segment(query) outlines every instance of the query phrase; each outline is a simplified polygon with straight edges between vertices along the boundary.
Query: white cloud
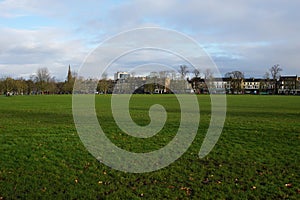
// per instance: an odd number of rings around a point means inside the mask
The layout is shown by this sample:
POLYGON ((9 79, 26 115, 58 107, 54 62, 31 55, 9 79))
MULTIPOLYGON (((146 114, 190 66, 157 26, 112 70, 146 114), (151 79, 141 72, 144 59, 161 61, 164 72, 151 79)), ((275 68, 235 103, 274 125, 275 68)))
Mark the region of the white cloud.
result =
POLYGON ((12 18, 29 15, 31 14, 46 15, 57 15, 62 9, 64 7, 62 3, 59 2, 61 1, 42 0, 44 1, 36 0, 4 0, 0 2, 0 17, 8 18, 12 18))
POLYGON ((43 28, 35 30, 3 29, 0 29, 1 36, 0 41, 0 66, 3 72, 5 70, 7 75, 17 76, 19 74, 31 74, 36 71, 40 67, 46 67, 56 76, 60 79, 64 78, 64 74, 67 69, 68 64, 74 64, 77 68, 83 60, 87 52, 85 47, 79 40, 66 40, 69 34, 64 34, 60 29, 50 28, 43 28))

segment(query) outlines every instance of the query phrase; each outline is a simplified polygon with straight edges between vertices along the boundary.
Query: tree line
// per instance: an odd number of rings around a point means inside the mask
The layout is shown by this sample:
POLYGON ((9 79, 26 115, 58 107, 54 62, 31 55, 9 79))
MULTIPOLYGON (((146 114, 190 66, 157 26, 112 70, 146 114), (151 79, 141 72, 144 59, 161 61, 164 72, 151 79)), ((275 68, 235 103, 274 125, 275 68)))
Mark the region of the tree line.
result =
POLYGON ((39 68, 35 74, 31 75, 29 79, 20 78, 14 79, 10 77, 0 78, 0 94, 4 94, 8 96, 13 95, 26 95, 49 94, 71 94, 72 92, 76 76, 76 73, 70 71, 70 66, 69 68, 67 80, 62 82, 56 81, 55 77, 52 76, 47 68, 39 68))
MULTIPOLYGON (((280 76, 280 71, 281 73, 282 69, 279 64, 275 64, 266 72, 263 78, 260 82, 261 82, 262 87, 266 87, 271 86, 273 91, 273 94, 277 94, 278 88, 278 80, 280 76)), ((242 82, 245 78, 244 73, 243 73, 239 71, 231 71, 233 72, 228 72, 225 74, 225 78, 229 78, 231 83, 231 93, 238 93, 242 91, 242 82)))
MULTIPOLYGON (((213 77, 213 74, 209 68, 203 71, 201 78, 201 73, 200 69, 193 69, 191 72, 193 76, 189 81, 195 91, 198 91, 198 93, 203 93, 199 91, 207 90, 205 91, 209 93, 208 88, 212 88, 215 86, 209 84, 218 78, 213 77)), ((272 94, 277 94, 279 85, 278 81, 280 77, 280 73, 282 69, 279 64, 275 64, 270 68, 265 73, 262 79, 259 79, 260 85, 260 90, 271 91, 272 94)), ((220 79, 227 82, 227 88, 230 88, 225 92, 233 94, 238 94, 243 92, 243 81, 245 80, 245 76, 243 72, 235 70, 230 72, 225 73, 225 76, 220 79)), ((188 68, 183 66, 179 67, 179 72, 183 75, 189 73, 188 68)), ((253 79, 255 78, 250 78, 253 79)))
MULTIPOLYGON (((0 94, 13 95, 26 95, 49 94, 71 94, 73 91, 73 86, 76 79, 80 79, 87 82, 95 80, 83 80, 83 78, 79 78, 75 72, 72 72, 69 65, 68 73, 65 81, 58 81, 52 76, 47 68, 40 68, 28 79, 20 78, 14 79, 10 77, 0 78, 0 94)), ((199 68, 194 68, 190 71, 189 67, 185 65, 179 65, 178 70, 179 78, 174 73, 162 71, 156 73, 155 77, 149 78, 152 82, 150 83, 145 82, 144 91, 153 93, 155 89, 159 89, 163 83, 159 83, 159 80, 168 77, 175 82, 174 80, 187 80, 191 84, 193 89, 196 90, 207 86, 208 82, 213 79, 213 72, 209 69, 204 69, 203 71, 199 68), (205 86, 200 82, 200 80, 206 80, 205 86), (157 80, 157 84, 153 83, 153 80, 157 80)), ((225 78, 230 80, 232 93, 242 91, 242 81, 245 77, 243 72, 239 71, 233 71, 225 74, 225 78)), ((104 73, 98 83, 96 90, 97 92, 106 94, 108 93, 112 93, 117 82, 114 80, 108 79, 107 74, 104 73)), ((275 85, 274 90, 278 87, 278 79, 282 70, 279 64, 275 64, 265 74, 263 80, 274 85, 275 85)), ((95 92, 93 91, 86 91, 86 93, 95 92)))

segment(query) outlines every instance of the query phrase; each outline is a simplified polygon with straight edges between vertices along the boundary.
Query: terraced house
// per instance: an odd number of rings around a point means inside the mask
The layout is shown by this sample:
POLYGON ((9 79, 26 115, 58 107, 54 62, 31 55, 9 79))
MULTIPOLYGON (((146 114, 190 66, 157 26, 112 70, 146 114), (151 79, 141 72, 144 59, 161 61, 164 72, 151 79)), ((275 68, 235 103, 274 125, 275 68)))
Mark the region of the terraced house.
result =
POLYGON ((243 83, 244 93, 247 94, 258 94, 260 91, 260 87, 261 79, 253 78, 247 78, 249 79, 244 79, 243 83))
POLYGON ((209 92, 216 93, 222 93, 222 91, 226 91, 227 94, 277 94, 296 95, 300 95, 300 77, 296 75, 292 76, 280 76, 279 80, 255 78, 241 78, 237 79, 231 78, 225 77, 227 78, 215 78, 211 80, 212 81, 199 78, 193 78, 189 81, 196 94, 205 94, 209 93, 208 84, 210 84, 211 91, 209 92))
POLYGON ((184 84, 183 87, 179 87, 180 83, 187 82, 183 80, 177 79, 173 79, 169 77, 154 77, 150 76, 146 77, 130 77, 115 79, 115 92, 117 91, 120 93, 125 93, 130 92, 124 89, 129 87, 131 91, 136 90, 136 93, 160 93, 160 94, 173 92, 178 93, 184 93, 207 94, 211 93, 214 94, 248 94, 277 94, 296 95, 300 95, 300 77, 296 75, 292 76, 280 76, 279 80, 266 78, 267 79, 257 78, 233 78, 229 77, 221 78, 214 78, 206 79, 199 77, 194 77, 190 79, 187 79, 188 85, 184 84), (180 91, 177 89, 180 88, 180 91))
POLYGON ((278 93, 281 94, 300 94, 300 77, 299 77, 296 75, 292 76, 280 76, 279 81, 279 86, 278 93))

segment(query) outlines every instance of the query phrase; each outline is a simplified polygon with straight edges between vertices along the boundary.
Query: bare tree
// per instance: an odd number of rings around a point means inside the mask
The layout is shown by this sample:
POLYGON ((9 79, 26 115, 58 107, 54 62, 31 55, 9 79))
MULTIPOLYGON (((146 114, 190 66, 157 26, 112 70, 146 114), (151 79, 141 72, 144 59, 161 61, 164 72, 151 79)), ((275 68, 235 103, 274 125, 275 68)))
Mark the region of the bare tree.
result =
MULTIPOLYGON (((130 77, 134 78, 136 74, 137 73, 133 71, 130 73, 130 77)), ((105 72, 103 73, 106 74, 107 77, 107 73, 105 72)))
POLYGON ((37 82, 48 82, 51 78, 50 73, 48 69, 49 68, 43 67, 45 68, 40 68, 37 70, 35 78, 37 82))
POLYGON ((163 79, 167 77, 167 71, 159 71, 159 78, 163 79))
POLYGON ((192 73, 194 74, 194 76, 189 82, 191 83, 192 87, 196 93, 200 93, 199 82, 200 84, 200 78, 201 80, 200 75, 200 69, 196 68, 195 68, 192 73))
POLYGON ((277 80, 279 78, 280 74, 281 70, 282 72, 282 67, 281 69, 279 64, 275 64, 277 65, 272 66, 269 70, 271 74, 272 79, 277 80))
POLYGON ((260 93, 267 93, 270 88, 270 73, 268 72, 266 72, 263 77, 264 78, 260 80, 260 93))
POLYGON ((186 65, 180 65, 179 68, 178 72, 180 73, 182 79, 185 79, 186 75, 189 73, 188 68, 186 65))
POLYGON ((270 77, 270 73, 268 72, 266 72, 263 77, 263 78, 268 80, 270 77))
POLYGON ((198 78, 200 74, 200 69, 195 68, 193 71, 194 77, 198 78))
POLYGON ((43 94, 44 94, 44 92, 49 88, 47 88, 49 84, 49 83, 51 80, 51 76, 49 71, 48 68, 44 67, 45 68, 39 68, 36 73, 37 74, 33 75, 34 82, 35 82, 37 86, 40 93, 43 94))
POLYGON ((282 72, 282 67, 281 69, 279 64, 276 64, 272 66, 269 70, 271 74, 272 82, 274 83, 272 83, 274 87, 272 88, 274 88, 273 91, 274 94, 277 94, 278 90, 278 81, 277 81, 279 78, 281 70, 282 72))
POLYGON ((225 77, 235 79, 240 79, 244 78, 244 74, 242 72, 238 71, 231 71, 233 72, 229 72, 225 74, 225 77))
POLYGON ((204 74, 205 87, 204 90, 211 92, 211 90, 214 86, 213 79, 213 73, 211 69, 209 68, 205 69, 205 70, 203 74, 204 74))
POLYGON ((205 80, 209 80, 213 78, 213 74, 211 70, 212 69, 207 68, 204 73, 204 78, 205 80))
POLYGON ((231 71, 233 72, 229 72, 225 74, 226 79, 227 78, 230 78, 231 80, 231 92, 234 94, 235 93, 239 94, 238 93, 242 91, 242 82, 244 78, 244 74, 242 72, 238 71, 231 71))
POLYGON ((105 71, 102 75, 102 79, 100 81, 99 79, 97 90, 103 93, 103 94, 107 94, 108 90, 110 86, 110 81, 106 79, 108 79, 108 75, 105 71))

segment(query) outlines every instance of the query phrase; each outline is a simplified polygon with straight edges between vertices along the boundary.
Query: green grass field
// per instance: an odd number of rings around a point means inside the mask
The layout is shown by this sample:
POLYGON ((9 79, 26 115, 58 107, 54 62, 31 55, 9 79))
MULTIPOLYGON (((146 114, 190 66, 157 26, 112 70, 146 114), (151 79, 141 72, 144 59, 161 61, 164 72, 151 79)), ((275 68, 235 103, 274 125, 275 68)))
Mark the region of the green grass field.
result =
MULTIPOLYGON (((76 131, 72 116, 72 96, 26 96, 0 97, 0 199, 137 199, 141 198, 150 199, 282 199, 300 199, 300 96, 227 96, 228 106, 227 116, 223 132, 217 144, 209 155, 202 159, 197 156, 210 120, 210 101, 209 96, 198 96, 202 118, 196 138, 187 152, 175 162, 166 168, 151 173, 133 174, 114 170, 98 162, 84 147, 76 131)), ((143 125, 149 124, 148 110, 150 105, 157 103, 163 104, 168 112, 168 120, 163 130, 152 138, 144 139, 139 139, 128 136, 121 132, 113 120, 110 109, 110 96, 96 96, 96 104, 99 121, 108 137, 117 145, 124 149, 135 152, 148 152, 162 147, 168 143, 177 132, 180 114, 177 100, 171 95, 134 95, 130 103, 132 117, 138 124, 143 125)))

